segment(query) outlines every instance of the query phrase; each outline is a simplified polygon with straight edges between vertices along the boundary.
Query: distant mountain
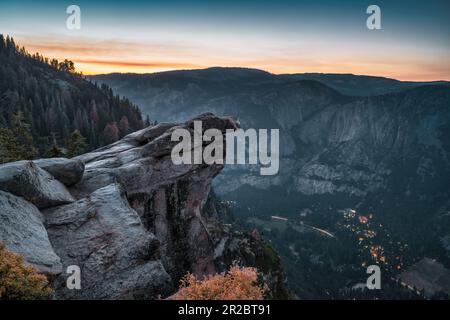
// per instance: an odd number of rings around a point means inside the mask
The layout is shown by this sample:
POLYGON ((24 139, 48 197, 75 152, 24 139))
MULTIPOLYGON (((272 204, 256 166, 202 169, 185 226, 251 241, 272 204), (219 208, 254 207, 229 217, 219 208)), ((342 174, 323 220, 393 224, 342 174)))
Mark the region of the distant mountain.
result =
MULTIPOLYGON (((137 106, 126 99, 114 95, 112 90, 107 85, 97 86, 84 79, 82 75, 76 73, 72 62, 67 60, 60 62, 56 60, 49 60, 38 54, 31 55, 23 48, 17 47, 12 38, 0 36, 0 124, 4 140, 10 140, 18 126, 29 129, 32 139, 26 142, 28 148, 30 143, 36 147, 40 155, 45 155, 46 151, 55 143, 60 147, 67 147, 73 131, 78 130, 85 139, 86 149, 92 149, 114 141, 128 133, 142 128, 144 124, 140 111, 137 106), (12 135, 6 131, 11 129, 12 135)), ((8 146, 0 145, 0 149, 5 154, 11 155, 11 142, 8 146)))
POLYGON ((411 81, 401 81, 383 77, 367 76, 363 75, 343 74, 310 73, 309 73, 290 74, 282 75, 280 76, 290 80, 314 80, 319 81, 340 92, 345 95, 358 96, 366 96, 379 95, 393 92, 397 92, 406 89, 423 85, 438 84, 449 84, 448 81, 415 82, 411 81))
POLYGON ((172 120, 176 118, 181 119, 176 113, 175 107, 188 112, 187 108, 193 111, 189 114, 194 116, 198 113, 191 106, 196 105, 200 107, 200 104, 211 99, 247 91, 265 84, 270 87, 277 81, 274 75, 260 70, 236 68, 209 68, 211 69, 180 71, 173 71, 150 74, 115 74, 88 76, 91 81, 108 84, 116 91, 124 95, 140 106, 143 112, 151 116, 155 115, 155 119, 159 121, 172 120))
MULTIPOLYGON (((204 70, 178 71, 144 75, 124 74, 98 75, 90 79, 107 84, 142 107, 143 112, 160 121, 188 119, 197 114, 205 112, 238 117, 243 128, 280 128, 280 173, 276 176, 261 177, 256 166, 228 166, 214 181, 215 190, 221 197, 234 203, 235 214, 242 219, 257 217, 266 221, 272 214, 289 218, 291 226, 301 222, 339 234, 344 225, 341 211, 351 207, 362 215, 372 213, 379 222, 377 232, 395 237, 396 241, 382 235, 379 243, 396 258, 401 257, 405 261, 396 265, 391 262, 389 271, 394 278, 403 264, 425 257, 433 257, 450 268, 450 187, 450 86, 447 82, 427 83, 403 82, 391 79, 364 76, 307 74, 299 75, 275 75, 258 70, 235 68, 213 68, 204 70), (394 243, 405 243, 409 250, 392 247, 394 243)), ((343 259, 353 251, 342 234, 336 244, 323 243, 324 247, 343 254, 325 253, 320 240, 312 240, 289 229, 280 234, 270 224, 262 228, 278 246, 297 294, 306 297, 326 297, 322 287, 316 283, 322 280, 325 287, 335 282, 335 291, 329 288, 330 295, 341 298, 343 287, 347 286, 352 278, 347 275, 356 272, 355 265, 347 266, 343 259), (341 282, 326 277, 343 274, 341 282), (316 274, 324 279, 313 278, 309 270, 316 270, 316 274)), ((351 262, 367 259, 355 248, 355 258, 351 262)))
POLYGON ((142 108, 143 112, 160 121, 173 120, 180 120, 183 115, 187 119, 195 115, 195 109, 202 108, 206 101, 228 96, 235 96, 240 93, 257 92, 293 84, 301 80, 310 80, 317 81, 335 90, 343 95, 352 96, 370 96, 396 92, 410 88, 426 85, 450 84, 446 81, 426 82, 406 82, 382 77, 362 76, 347 74, 325 74, 313 73, 276 75, 261 70, 242 68, 223 68, 215 67, 207 69, 172 71, 148 74, 123 74, 117 73, 91 76, 87 78, 99 83, 104 83, 110 86, 117 92, 127 97, 142 108), (179 114, 178 109, 188 113, 187 109, 193 110, 188 116, 179 114))

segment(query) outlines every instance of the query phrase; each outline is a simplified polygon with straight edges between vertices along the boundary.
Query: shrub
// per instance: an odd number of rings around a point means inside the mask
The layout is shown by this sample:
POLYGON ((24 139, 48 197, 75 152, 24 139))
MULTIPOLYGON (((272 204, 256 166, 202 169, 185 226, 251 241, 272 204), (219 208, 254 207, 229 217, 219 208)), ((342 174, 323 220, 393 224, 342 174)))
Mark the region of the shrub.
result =
POLYGON ((7 250, 5 245, 0 242, 0 300, 21 300, 44 299, 50 298, 53 290, 49 287, 47 278, 43 275, 38 273, 34 267, 25 264, 22 256, 11 252, 7 250))
POLYGON ((260 287, 257 283, 258 274, 256 268, 246 267, 240 267, 234 264, 227 273, 223 273, 207 276, 202 280, 200 280, 189 272, 180 282, 180 289, 174 298, 177 300, 262 300, 264 295, 264 289, 260 287))

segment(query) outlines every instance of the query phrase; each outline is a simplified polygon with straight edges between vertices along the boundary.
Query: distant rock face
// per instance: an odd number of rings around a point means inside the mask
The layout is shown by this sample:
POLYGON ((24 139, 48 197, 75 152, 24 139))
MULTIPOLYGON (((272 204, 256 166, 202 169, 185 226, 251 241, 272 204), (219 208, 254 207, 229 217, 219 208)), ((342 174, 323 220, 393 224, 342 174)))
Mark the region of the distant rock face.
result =
POLYGON ((42 273, 55 275, 62 272, 62 265, 60 259, 55 253, 49 240, 47 232, 43 224, 43 216, 35 206, 23 199, 6 192, 0 191, 0 241, 4 242, 9 249, 24 256, 27 262, 35 266, 42 273))
MULTIPOLYGON (((167 297, 175 292, 180 280, 188 271, 200 276, 211 273, 225 271, 234 260, 232 250, 218 250, 223 239, 232 240, 234 236, 231 231, 226 231, 216 215, 205 208, 209 196, 212 179, 222 170, 223 165, 174 165, 171 159, 172 147, 179 142, 171 142, 171 133, 177 128, 183 128, 193 132, 193 120, 202 120, 204 130, 215 128, 224 133, 228 129, 237 129, 237 123, 232 118, 219 118, 211 114, 204 114, 183 124, 163 123, 133 133, 110 145, 72 159, 46 159, 29 162, 24 161, 0 166, 0 176, 4 176, 0 188, 17 195, 0 195, 7 199, 13 196, 16 202, 9 205, 3 215, 8 215, 7 223, 0 222, 0 239, 6 242, 11 250, 24 253, 27 259, 32 256, 26 241, 21 241, 20 234, 31 233, 40 226, 43 239, 48 234, 56 259, 61 261, 63 272, 54 277, 55 299, 152 299, 167 297), (78 265, 81 271, 81 290, 66 288, 66 268, 71 265, 78 265), (66 201, 54 202, 42 200, 50 197, 52 188, 67 191, 66 201), (22 196, 26 199, 40 204, 42 214, 30 203, 15 196, 22 196), (23 208, 20 214, 15 212, 19 202, 23 208), (55 177, 69 185, 68 191, 55 177), (25 216, 23 226, 19 222, 21 216, 25 216), (34 216, 43 216, 44 223, 34 216), (32 195, 40 195, 38 202, 32 195)), ((284 275, 280 265, 273 265, 277 270, 265 269, 266 274, 279 274, 280 284, 284 275)), ((239 259, 244 265, 255 264, 255 259, 239 259)), ((248 247, 247 252, 259 250, 258 246, 248 247)), ((38 243, 45 243, 39 237, 39 241, 29 240, 38 243)))
POLYGON ((57 180, 51 175, 30 161, 19 161, 0 165, 0 189, 22 197, 34 204, 39 208, 45 208, 57 205, 69 203, 75 200, 63 184, 57 180))

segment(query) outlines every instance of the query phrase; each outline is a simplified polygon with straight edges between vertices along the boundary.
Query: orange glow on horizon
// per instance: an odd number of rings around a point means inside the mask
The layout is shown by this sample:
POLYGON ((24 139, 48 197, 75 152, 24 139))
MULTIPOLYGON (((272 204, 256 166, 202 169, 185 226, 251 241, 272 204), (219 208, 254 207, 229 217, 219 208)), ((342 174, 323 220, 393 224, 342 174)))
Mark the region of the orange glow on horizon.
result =
POLYGON ((113 41, 96 41, 92 39, 80 39, 67 43, 57 38, 20 38, 15 40, 20 46, 24 46, 31 53, 38 52, 46 57, 61 60, 68 59, 73 61, 78 72, 88 75, 111 73, 150 73, 177 70, 201 69, 215 66, 252 68, 264 70, 275 74, 302 73, 334 73, 376 76, 391 78, 403 81, 425 81, 450 80, 450 65, 446 60, 427 63, 414 56, 404 59, 396 59, 390 56, 368 56, 361 52, 348 52, 332 53, 311 50, 311 55, 282 54, 278 56, 259 57, 258 51, 244 55, 225 53, 209 50, 203 50, 200 55, 196 50, 168 43, 159 43, 155 44, 113 41))
POLYGON ((211 67, 232 67, 253 68, 263 70, 275 74, 315 73, 324 73, 347 74, 364 75, 389 78, 396 79, 402 81, 449 81, 450 77, 440 73, 421 73, 416 70, 410 72, 407 70, 400 70, 397 72, 393 72, 387 68, 384 70, 380 68, 363 68, 356 66, 352 67, 346 66, 338 67, 340 66, 316 68, 311 69, 305 66, 269 66, 259 65, 221 64, 201 65, 197 64, 165 63, 154 64, 150 63, 140 65, 126 62, 122 63, 112 63, 105 61, 92 63, 74 60, 77 71, 81 71, 85 75, 92 75, 112 73, 136 73, 140 74, 179 70, 188 70, 203 69, 211 67))
POLYGON ((74 60, 76 70, 83 73, 85 75, 91 75, 113 73, 138 73, 142 74, 147 73, 161 72, 175 70, 201 69, 205 66, 198 65, 174 63, 135 63, 131 62, 109 61, 108 60, 102 61, 87 61, 83 60, 79 61, 74 60))

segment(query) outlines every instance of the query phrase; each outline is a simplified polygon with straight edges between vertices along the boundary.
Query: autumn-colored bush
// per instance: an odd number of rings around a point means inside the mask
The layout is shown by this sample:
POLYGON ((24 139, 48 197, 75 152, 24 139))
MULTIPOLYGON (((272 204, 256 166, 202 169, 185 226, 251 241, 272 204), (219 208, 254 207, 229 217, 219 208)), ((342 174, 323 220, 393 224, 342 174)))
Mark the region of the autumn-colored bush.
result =
POLYGON ((11 252, 7 250, 5 245, 0 242, 0 300, 20 300, 43 299, 48 299, 52 293, 52 289, 49 287, 47 278, 43 275, 38 273, 34 267, 25 264, 22 256, 11 252))
POLYGON ((256 268, 246 267, 240 267, 234 264, 227 273, 223 273, 207 276, 201 281, 189 272, 180 282, 180 287, 178 293, 173 297, 177 300, 262 300, 264 295, 264 289, 259 286, 257 282, 258 274, 256 268))

